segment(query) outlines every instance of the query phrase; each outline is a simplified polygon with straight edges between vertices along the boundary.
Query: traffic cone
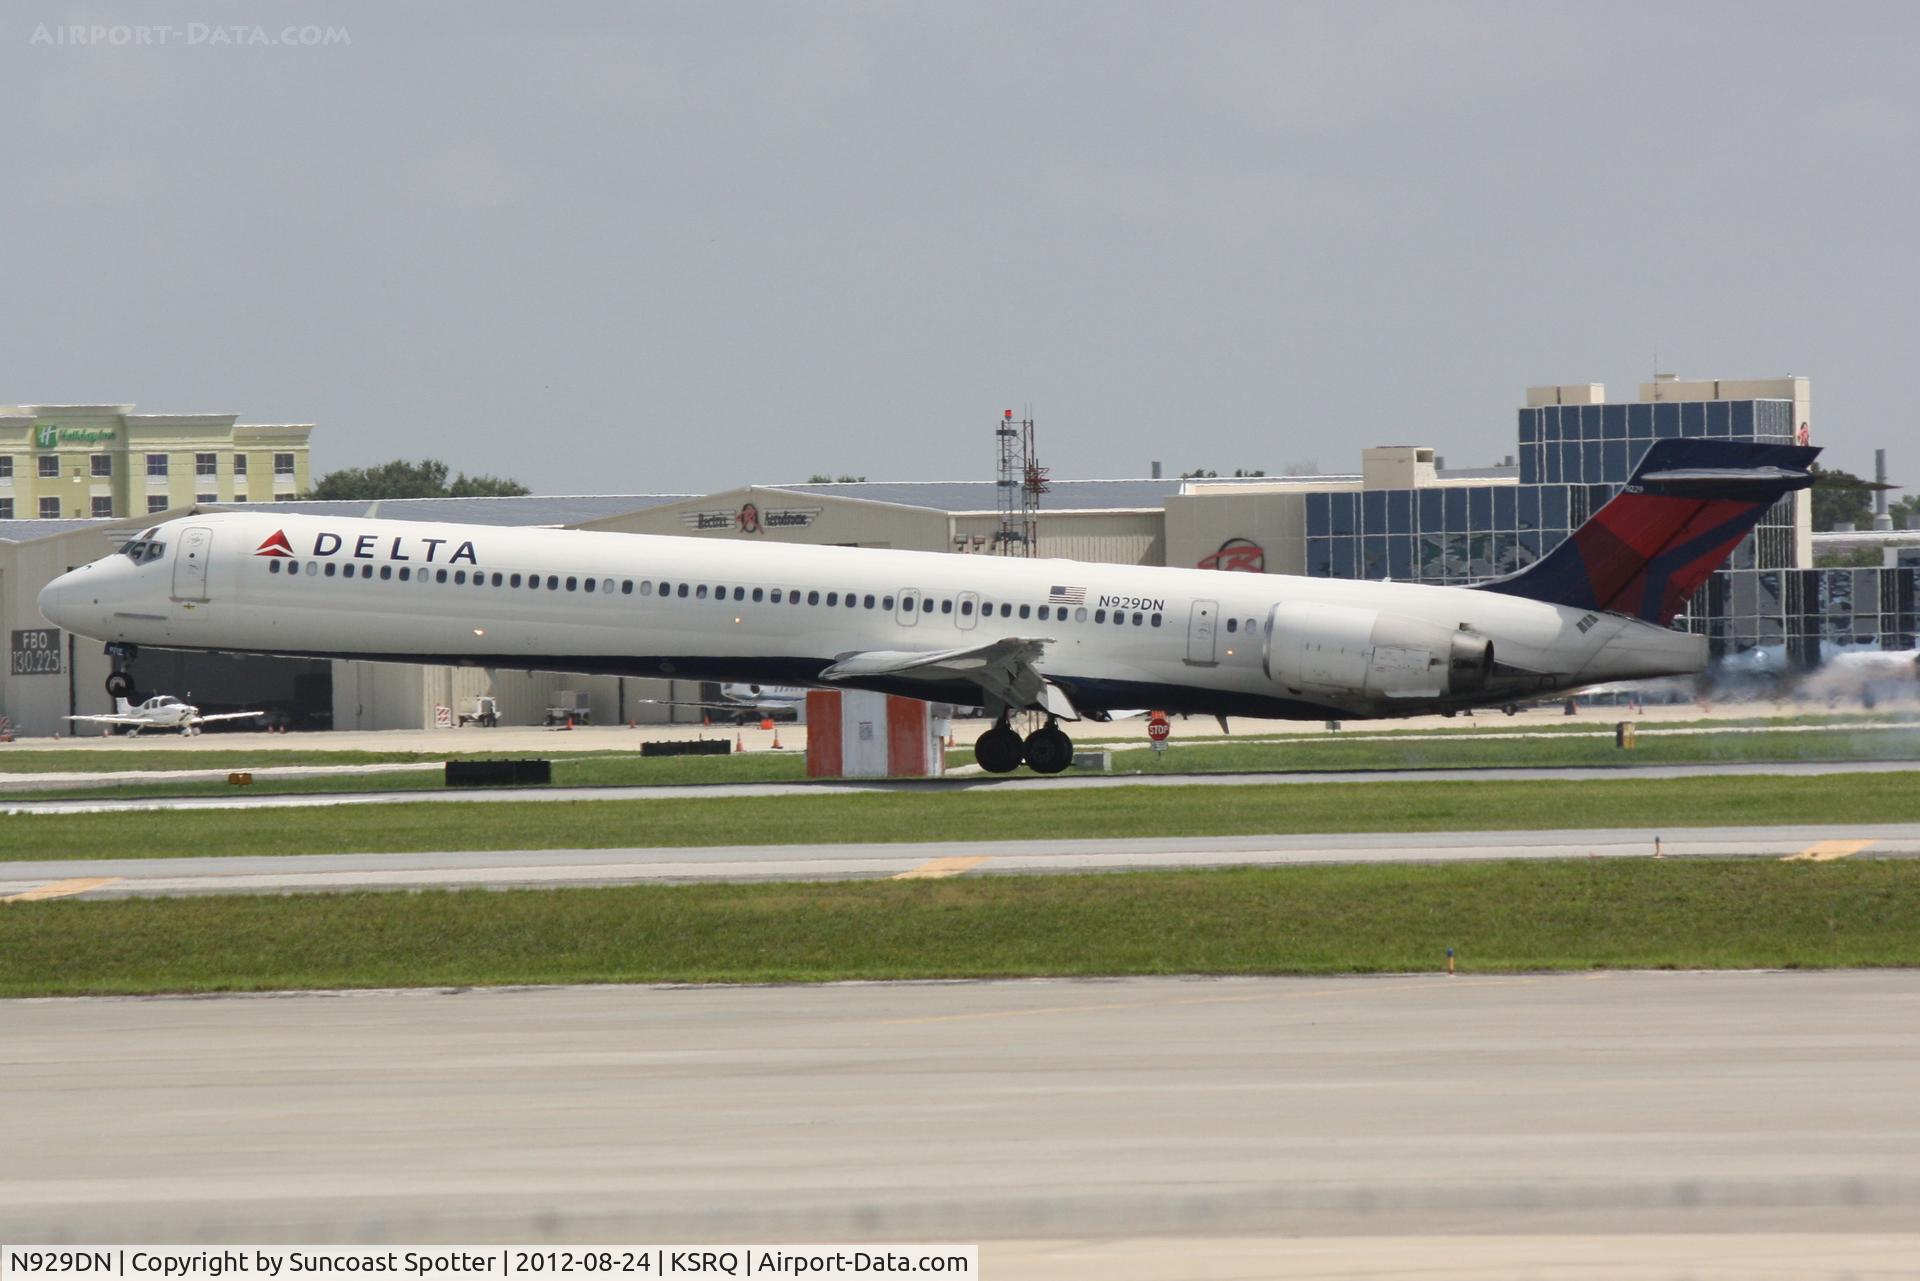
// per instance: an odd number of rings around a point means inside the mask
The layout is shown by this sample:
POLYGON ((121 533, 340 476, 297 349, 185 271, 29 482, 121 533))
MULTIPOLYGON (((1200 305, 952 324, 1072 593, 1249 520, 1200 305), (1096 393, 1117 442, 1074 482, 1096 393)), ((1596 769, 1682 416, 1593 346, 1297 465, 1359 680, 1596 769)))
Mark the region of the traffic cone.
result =
POLYGON ((710 727, 712 723, 710 714, 703 713, 703 727, 710 727))
POLYGON ((777 726, 774 730, 774 737, 772 747, 775 750, 783 750, 782 745, 779 738, 779 734, 777 726))
POLYGON ((575 728, 575 724, 573 716, 569 715, 566 722, 565 729, 570 731, 575 728))
POLYGON ((736 735, 736 741, 735 752, 740 753, 744 751, 743 736, 737 732, 736 735))

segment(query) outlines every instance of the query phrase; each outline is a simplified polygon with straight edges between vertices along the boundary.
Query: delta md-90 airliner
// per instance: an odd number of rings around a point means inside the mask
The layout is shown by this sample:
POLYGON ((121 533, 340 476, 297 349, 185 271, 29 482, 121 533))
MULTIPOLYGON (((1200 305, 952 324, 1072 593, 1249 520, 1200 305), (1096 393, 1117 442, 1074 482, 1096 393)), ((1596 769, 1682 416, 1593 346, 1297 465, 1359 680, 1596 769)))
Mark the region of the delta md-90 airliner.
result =
POLYGON ((1513 576, 1464 587, 639 535, 237 513, 191 515, 147 529, 114 554, 60 576, 40 593, 40 612, 58 625, 104 641, 117 661, 108 692, 129 697, 139 647, 864 689, 988 708, 996 722, 974 745, 985 770, 1059 772, 1070 764, 1073 744, 1059 724, 1124 708, 1309 720, 1411 716, 1554 694, 1603 683, 1704 671, 1706 640, 1666 626, 1777 498, 1808 485, 1815 448, 1671 439, 1653 444, 1626 487, 1548 555, 1513 576), (1025 709, 1045 714, 1043 727, 1022 738, 1008 720, 1025 709))

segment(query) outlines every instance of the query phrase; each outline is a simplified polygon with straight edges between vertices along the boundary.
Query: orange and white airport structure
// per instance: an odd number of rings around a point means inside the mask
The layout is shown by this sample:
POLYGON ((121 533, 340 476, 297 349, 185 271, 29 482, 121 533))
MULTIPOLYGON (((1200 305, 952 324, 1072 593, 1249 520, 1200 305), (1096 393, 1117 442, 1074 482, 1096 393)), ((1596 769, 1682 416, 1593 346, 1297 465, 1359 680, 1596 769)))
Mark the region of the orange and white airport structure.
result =
POLYGON ((920 700, 855 690, 812 690, 806 696, 807 776, 817 778, 937 777, 944 773, 945 757, 941 723, 933 714, 933 705, 920 700))

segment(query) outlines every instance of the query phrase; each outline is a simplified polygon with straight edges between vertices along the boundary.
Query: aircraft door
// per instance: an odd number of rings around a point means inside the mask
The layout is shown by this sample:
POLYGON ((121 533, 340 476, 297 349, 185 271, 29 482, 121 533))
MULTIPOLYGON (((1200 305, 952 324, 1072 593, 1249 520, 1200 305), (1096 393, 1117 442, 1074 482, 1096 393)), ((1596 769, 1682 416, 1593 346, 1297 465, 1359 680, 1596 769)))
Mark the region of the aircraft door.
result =
POLYGON ((902 588, 898 594, 896 620, 902 626, 913 626, 917 622, 921 590, 913 588, 902 588))
POLYGON ((969 591, 960 593, 955 618, 956 627, 961 630, 972 630, 977 623, 979 606, 977 593, 969 591))
POLYGON ((189 601, 206 601, 208 597, 207 587, 211 540, 211 529, 204 527, 190 527, 184 530, 174 549, 173 580, 173 599, 189 601))
POLYGON ((1212 665, 1217 662, 1216 646, 1217 642, 1218 601, 1195 601, 1191 607, 1186 660, 1189 664, 1212 665))

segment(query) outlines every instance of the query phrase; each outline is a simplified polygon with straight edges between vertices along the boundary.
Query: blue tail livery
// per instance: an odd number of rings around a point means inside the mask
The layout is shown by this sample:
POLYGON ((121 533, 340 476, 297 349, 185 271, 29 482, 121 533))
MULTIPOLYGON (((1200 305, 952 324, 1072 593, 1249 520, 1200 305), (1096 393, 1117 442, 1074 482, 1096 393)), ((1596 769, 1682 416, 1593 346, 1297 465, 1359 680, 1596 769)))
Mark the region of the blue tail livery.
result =
POLYGON ((1666 626, 1779 497, 1813 484, 1808 467, 1821 450, 1811 447, 1694 439, 1669 439, 1653 443, 1623 490, 1540 561, 1515 574, 1476 585, 1484 590, 1573 607, 1626 614, 1647 622, 1666 626))

